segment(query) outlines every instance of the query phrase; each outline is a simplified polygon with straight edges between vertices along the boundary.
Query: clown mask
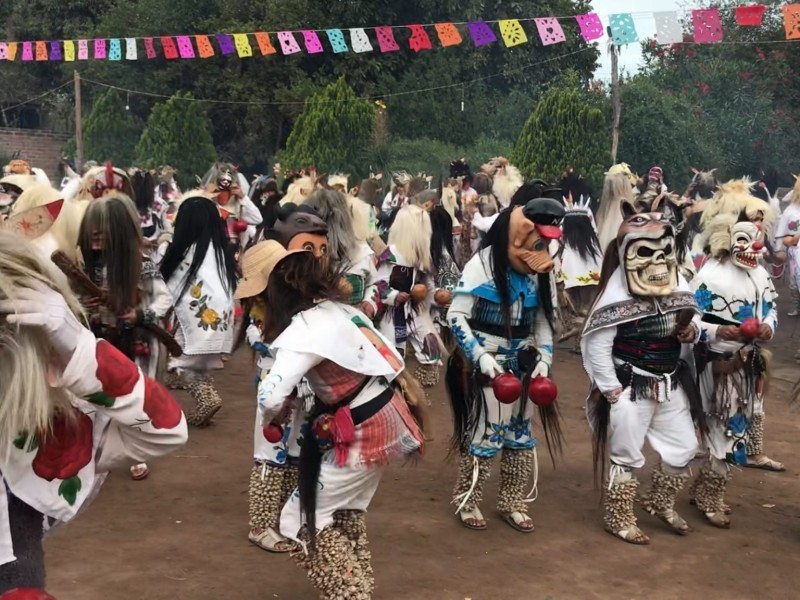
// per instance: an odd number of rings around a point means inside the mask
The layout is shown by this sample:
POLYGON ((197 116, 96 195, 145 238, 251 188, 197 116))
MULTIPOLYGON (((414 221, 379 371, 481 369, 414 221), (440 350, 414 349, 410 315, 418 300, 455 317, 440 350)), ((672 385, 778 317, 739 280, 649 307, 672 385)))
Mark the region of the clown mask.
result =
POLYGON ((731 256, 735 265, 741 268, 752 270, 758 266, 759 262, 759 258, 764 248, 762 240, 763 235, 759 227, 755 224, 751 222, 738 222, 731 229, 731 256))
POLYGON ((548 250, 549 240, 540 234, 535 223, 524 216, 522 207, 516 207, 511 214, 509 230, 509 246, 508 251, 510 266, 516 271, 523 274, 548 273, 554 268, 554 263, 548 250))

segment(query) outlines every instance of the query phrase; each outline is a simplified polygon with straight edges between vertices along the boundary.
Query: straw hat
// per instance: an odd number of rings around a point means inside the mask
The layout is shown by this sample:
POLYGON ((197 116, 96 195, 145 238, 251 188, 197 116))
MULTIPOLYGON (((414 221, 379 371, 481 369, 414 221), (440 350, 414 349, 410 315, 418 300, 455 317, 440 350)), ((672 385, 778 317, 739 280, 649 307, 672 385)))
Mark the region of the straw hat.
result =
POLYGON ((264 291, 267 287, 270 275, 281 261, 291 254, 299 252, 307 252, 307 250, 286 250, 278 241, 268 240, 255 245, 244 253, 242 263, 243 277, 240 281, 235 293, 234 298, 238 300, 255 296, 264 291))

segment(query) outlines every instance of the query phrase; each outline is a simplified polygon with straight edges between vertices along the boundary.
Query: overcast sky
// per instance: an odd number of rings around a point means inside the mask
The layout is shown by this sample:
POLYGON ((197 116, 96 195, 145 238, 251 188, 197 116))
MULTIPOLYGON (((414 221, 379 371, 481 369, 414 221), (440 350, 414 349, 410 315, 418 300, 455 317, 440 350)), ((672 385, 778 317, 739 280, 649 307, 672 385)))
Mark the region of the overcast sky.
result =
MULTIPOLYGON (((633 14, 634 22, 640 39, 651 37, 655 32, 655 26, 652 12, 679 10, 679 0, 592 0, 593 9, 600 17, 604 25, 608 25, 608 14, 629 12, 633 14)), ((626 69, 630 72, 635 72, 641 62, 641 53, 639 43, 622 47, 620 55, 620 70, 626 69)), ((610 60, 606 51, 607 37, 604 37, 601 41, 601 48, 600 67, 597 72, 597 78, 605 80, 610 80, 610 60)))

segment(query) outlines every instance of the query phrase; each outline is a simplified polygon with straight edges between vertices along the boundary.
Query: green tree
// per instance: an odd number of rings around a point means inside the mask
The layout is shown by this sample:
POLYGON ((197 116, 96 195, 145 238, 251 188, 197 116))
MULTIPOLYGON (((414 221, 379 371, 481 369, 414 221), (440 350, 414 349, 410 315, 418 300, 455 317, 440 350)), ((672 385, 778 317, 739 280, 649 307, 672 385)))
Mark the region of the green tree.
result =
POLYGON ((167 163, 177 169, 179 183, 185 188, 194 185, 196 176, 201 176, 216 159, 216 152, 211 133, 211 124, 201 104, 193 100, 193 96, 189 93, 184 94, 178 93, 167 101, 156 105, 151 113, 136 150, 137 163, 142 167, 153 168, 167 163))
POLYGON ((369 101, 358 101, 353 90, 342 77, 312 96, 299 116, 288 139, 285 151, 281 156, 282 163, 289 168, 297 168, 312 165, 322 172, 343 171, 360 177, 365 176, 375 147, 374 131, 376 114, 374 106, 369 101))
POLYGON ((124 168, 133 165, 137 142, 141 136, 143 127, 142 122, 130 113, 127 109, 124 100, 117 91, 110 89, 97 98, 90 113, 86 119, 83 132, 84 140, 84 154, 86 159, 94 160, 101 163, 110 160, 115 164, 124 168))
POLYGON ((510 157, 526 177, 538 177, 552 181, 558 179, 566 168, 573 167, 598 189, 602 181, 604 173, 610 163, 610 135, 602 98, 583 90, 575 73, 569 73, 543 94, 521 131, 515 147, 510 157))

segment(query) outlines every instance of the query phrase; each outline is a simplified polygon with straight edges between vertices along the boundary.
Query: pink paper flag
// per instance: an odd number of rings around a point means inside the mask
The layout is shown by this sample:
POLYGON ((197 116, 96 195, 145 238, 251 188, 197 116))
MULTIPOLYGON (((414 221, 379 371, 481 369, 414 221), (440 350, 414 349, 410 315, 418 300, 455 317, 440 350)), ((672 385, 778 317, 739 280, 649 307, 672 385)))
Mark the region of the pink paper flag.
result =
POLYGON ((289 55, 301 52, 301 49, 291 31, 278 32, 278 38, 282 51, 284 55, 289 55))
POLYGON ((323 52, 323 47, 316 31, 310 30, 303 30, 302 33, 304 38, 304 42, 306 49, 309 54, 314 54, 323 52))
POLYGON ((89 56, 89 45, 88 40, 78 40, 78 60, 88 60, 89 56))
POLYGON ((182 59, 191 59, 195 58, 195 54, 194 49, 192 45, 190 36, 177 36, 177 42, 179 54, 182 59))
POLYGON ((0 60, 8 60, 8 47, 6 43, 4 42, 0 42, 0 60))
POLYGON ((583 15, 577 15, 576 19, 579 25, 581 34, 584 40, 588 42, 601 38, 605 33, 601 19, 595 12, 583 15))
POLYGON ((144 43, 147 59, 155 59, 157 55, 154 47, 154 43, 153 38, 148 37, 144 39, 144 43))
POLYGON ((379 46, 380 51, 383 53, 388 52, 399 51, 399 46, 395 39, 392 27, 386 26, 375 27, 375 31, 379 46))
POLYGON ((718 8, 711 8, 709 9, 698 9, 692 10, 692 17, 694 28, 694 38, 696 43, 719 43, 723 38, 722 25, 718 8))
POLYGON ((105 59, 107 55, 106 48, 106 39, 94 39, 94 59, 99 60, 105 59))
POLYGON ((557 19, 553 17, 549 17, 547 18, 538 18, 534 19, 536 24, 539 35, 544 46, 552 45, 566 41, 565 35, 561 26, 557 19))
POLYGON ((33 54, 33 42, 23 42, 22 49, 22 61, 32 61, 34 57, 33 54))

